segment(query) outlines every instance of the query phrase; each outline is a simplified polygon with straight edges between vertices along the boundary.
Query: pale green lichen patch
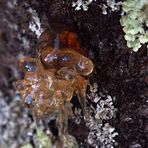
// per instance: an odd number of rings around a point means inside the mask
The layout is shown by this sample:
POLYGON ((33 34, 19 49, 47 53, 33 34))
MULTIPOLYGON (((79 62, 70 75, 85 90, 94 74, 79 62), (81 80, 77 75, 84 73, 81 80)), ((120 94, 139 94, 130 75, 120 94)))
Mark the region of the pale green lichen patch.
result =
POLYGON ((50 138, 44 133, 42 129, 38 128, 37 129, 37 133, 36 137, 38 145, 39 148, 51 148, 52 146, 50 138))
MULTIPOLYGON (((35 145, 39 148, 51 148, 52 146, 51 139, 50 138, 41 128, 37 127, 36 131, 37 131, 35 138, 35 145)), ((27 145, 24 145, 20 148, 32 148, 34 147, 30 144, 25 144, 27 145)))
POLYGON ((133 51, 137 52, 138 50, 142 45, 143 44, 148 43, 148 31, 144 28, 147 28, 148 26, 147 12, 148 6, 148 1, 146 0, 140 0, 142 1, 136 0, 126 0, 123 4, 123 10, 125 13, 126 14, 122 16, 120 22, 123 27, 123 31, 125 32, 125 38, 127 42, 127 45, 128 47, 133 49, 133 51))

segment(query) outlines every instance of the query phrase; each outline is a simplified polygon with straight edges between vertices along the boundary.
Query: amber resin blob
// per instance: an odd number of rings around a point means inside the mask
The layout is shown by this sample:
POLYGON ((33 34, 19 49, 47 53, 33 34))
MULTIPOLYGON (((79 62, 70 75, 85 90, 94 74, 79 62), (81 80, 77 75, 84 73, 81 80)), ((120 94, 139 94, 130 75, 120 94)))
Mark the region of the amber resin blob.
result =
POLYGON ((35 117, 40 118, 44 115, 46 115, 51 112, 61 110, 64 106, 66 102, 70 102, 74 94, 78 96, 80 102, 84 102, 85 100, 87 84, 86 76, 90 75, 92 72, 94 67, 92 62, 86 55, 84 51, 81 47, 77 37, 76 33, 65 29, 67 28, 56 26, 58 27, 50 27, 40 36, 39 55, 37 58, 26 58, 20 59, 20 65, 25 71, 24 79, 17 81, 16 85, 25 103, 34 111, 35 117))

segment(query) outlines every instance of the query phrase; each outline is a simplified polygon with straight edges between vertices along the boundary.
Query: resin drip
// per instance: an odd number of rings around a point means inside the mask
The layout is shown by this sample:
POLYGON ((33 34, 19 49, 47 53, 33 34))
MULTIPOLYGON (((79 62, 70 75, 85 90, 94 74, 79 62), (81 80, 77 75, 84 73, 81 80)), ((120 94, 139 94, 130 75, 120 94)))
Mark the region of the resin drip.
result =
MULTIPOLYGON (((44 116, 48 116, 52 112, 59 112, 59 121, 67 126, 68 118, 70 114, 70 107, 68 107, 73 96, 73 95, 77 95, 81 104, 84 105, 87 85, 87 81, 85 77, 91 74, 94 68, 93 64, 91 60, 85 56, 84 51, 81 47, 77 37, 76 33, 66 30, 61 27, 55 27, 53 28, 49 27, 49 29, 47 30, 40 36, 39 55, 37 58, 25 58, 20 60, 20 65, 25 71, 25 75, 23 80, 17 81, 16 85, 21 95, 28 107, 32 109, 35 116, 37 120, 44 116)), ((61 125, 59 130, 61 134, 66 134, 66 130, 64 125, 61 125)))

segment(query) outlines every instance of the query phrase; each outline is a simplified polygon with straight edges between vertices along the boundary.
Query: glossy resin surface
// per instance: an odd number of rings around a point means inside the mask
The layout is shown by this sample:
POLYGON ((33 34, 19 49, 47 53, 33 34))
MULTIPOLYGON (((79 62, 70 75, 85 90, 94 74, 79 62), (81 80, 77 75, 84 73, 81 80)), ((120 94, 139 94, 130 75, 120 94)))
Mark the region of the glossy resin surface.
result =
POLYGON ((49 28, 49 29, 42 33, 41 37, 40 35, 39 56, 36 58, 24 58, 20 59, 20 66, 25 72, 24 79, 17 81, 16 85, 24 101, 27 105, 32 108, 36 118, 40 118, 44 115, 46 115, 50 112, 54 111, 58 111, 63 107, 66 102, 70 102, 74 94, 78 96, 80 102, 84 102, 84 99, 86 95, 87 81, 85 77, 92 73, 94 67, 92 62, 86 55, 84 51, 80 46, 76 33, 70 31, 62 30, 58 28, 53 29, 49 28))

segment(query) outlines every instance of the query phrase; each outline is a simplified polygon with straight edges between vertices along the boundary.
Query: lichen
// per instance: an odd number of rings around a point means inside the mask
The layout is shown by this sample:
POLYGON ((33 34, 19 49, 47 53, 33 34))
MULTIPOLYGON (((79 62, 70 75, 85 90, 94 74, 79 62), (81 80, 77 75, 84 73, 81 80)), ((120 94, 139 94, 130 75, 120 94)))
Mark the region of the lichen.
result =
MULTIPOLYGON (((75 11, 76 9, 77 11, 82 9, 81 8, 85 11, 89 10, 88 9, 88 6, 94 1, 92 0, 86 0, 88 1, 82 0, 77 0, 77 1, 72 3, 72 7, 75 7, 75 11)), ((93 0, 95 1, 97 0, 93 0)))
POLYGON ((30 144, 27 144, 21 147, 22 148, 32 148, 34 147, 30 144))
POLYGON ((89 109, 88 108, 89 112, 93 112, 93 115, 85 115, 88 117, 84 120, 86 121, 86 125, 88 126, 90 130, 87 140, 89 144, 95 147, 97 146, 101 148, 107 148, 105 147, 113 148, 113 146, 117 144, 115 140, 113 138, 119 134, 115 131, 115 128, 110 125, 109 121, 114 118, 115 118, 117 109, 114 106, 115 97, 113 97, 106 93, 107 94, 102 93, 98 93, 98 87, 97 83, 92 84, 94 85, 90 85, 90 91, 91 93, 87 96, 90 101, 96 104, 96 107, 95 107, 91 105, 89 109))
MULTIPOLYGON (((116 0, 105 0, 100 3, 102 4, 97 5, 102 9, 102 13, 105 15, 106 15, 108 10, 107 10, 109 7, 109 10, 114 11, 119 11, 120 9, 120 5, 121 7, 122 3, 121 1, 117 2, 114 1, 116 0)), ((77 0, 75 3, 73 0, 72 5, 72 7, 74 7, 76 11, 82 10, 87 11, 89 7, 89 6, 93 1, 97 1, 95 0, 77 0)))
POLYGON ((103 1, 105 2, 99 5, 99 6, 102 10, 102 12, 105 16, 106 14, 107 16, 108 12, 112 11, 113 12, 121 10, 120 9, 121 4, 122 6, 122 2, 121 1, 117 2, 115 1, 117 0, 105 0, 107 1, 103 1))
MULTIPOLYGON (((50 137, 41 129, 42 128, 36 127, 36 135, 34 137, 35 147, 42 148, 51 148, 52 147, 52 143, 50 137)), ((22 148, 33 148, 32 144, 26 144, 22 146, 20 147, 22 148)))
POLYGON ((32 14, 32 20, 29 25, 29 29, 36 34, 37 38, 38 36, 38 39, 41 34, 43 29, 41 27, 41 23, 39 18, 35 10, 34 10, 30 8, 29 7, 28 12, 32 14))
POLYGON ((123 31, 125 32, 125 38, 127 42, 127 45, 128 47, 133 49, 133 51, 137 52, 142 45, 143 44, 148 43, 148 31, 144 28, 148 27, 148 17, 147 13, 148 5, 148 1, 146 0, 140 0, 142 1, 134 0, 126 0, 123 4, 123 10, 125 13, 126 14, 122 16, 120 22, 123 27, 123 31))
POLYGON ((37 128, 37 130, 36 141, 37 139, 36 143, 37 141, 36 145, 38 145, 38 148, 51 148, 52 145, 51 142, 50 138, 41 130, 43 129, 37 128))

